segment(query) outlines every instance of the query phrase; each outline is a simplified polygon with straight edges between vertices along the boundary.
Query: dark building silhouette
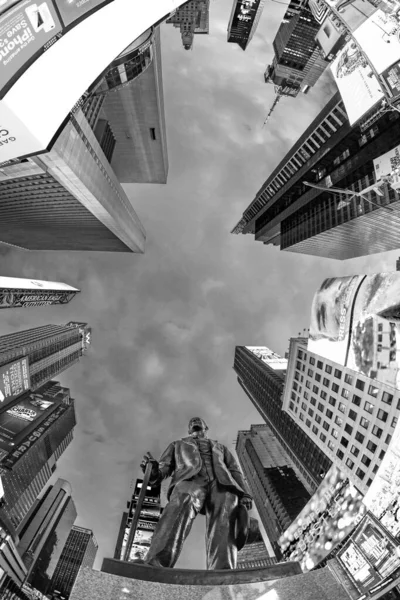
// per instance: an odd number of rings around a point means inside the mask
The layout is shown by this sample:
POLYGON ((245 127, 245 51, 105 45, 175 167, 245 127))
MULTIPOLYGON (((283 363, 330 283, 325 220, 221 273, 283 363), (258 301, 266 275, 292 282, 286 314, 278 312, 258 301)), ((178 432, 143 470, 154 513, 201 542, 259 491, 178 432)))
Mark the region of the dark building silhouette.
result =
POLYGON ((246 209, 232 233, 254 233, 256 241, 280 246, 281 250, 339 259, 345 259, 399 248, 400 205, 397 191, 386 185, 381 188, 382 196, 371 190, 362 195, 366 198, 355 197, 328 190, 332 187, 359 192, 376 183, 373 160, 399 144, 400 140, 399 116, 397 112, 380 113, 376 108, 357 124, 350 126, 340 94, 336 93, 330 100, 266 180, 253 201, 246 209), (310 188, 305 181, 322 187, 320 189, 310 188), (386 209, 387 204, 391 206, 392 211, 386 209))
POLYGON ((237 43, 242 50, 246 50, 257 28, 264 6, 265 0, 254 0, 247 4, 239 0, 233 0, 232 10, 228 26, 228 34, 227 41, 231 43, 237 43))

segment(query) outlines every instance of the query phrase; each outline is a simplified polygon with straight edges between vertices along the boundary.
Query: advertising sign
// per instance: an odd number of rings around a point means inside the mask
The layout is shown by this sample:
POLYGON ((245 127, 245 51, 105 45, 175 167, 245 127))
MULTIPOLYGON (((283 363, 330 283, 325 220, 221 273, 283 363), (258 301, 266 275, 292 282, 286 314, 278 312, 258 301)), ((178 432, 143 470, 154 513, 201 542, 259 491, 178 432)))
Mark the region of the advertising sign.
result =
POLYGON ((370 2, 363 0, 353 0, 349 2, 348 0, 325 0, 326 4, 330 7, 335 16, 345 25, 347 29, 353 32, 372 14, 376 11, 376 7, 370 2))
POLYGON ((370 274, 326 279, 315 295, 312 303, 310 331, 308 345, 308 350, 336 362, 364 375, 396 388, 400 387, 399 361, 400 355, 400 272, 370 274))
POLYGON ((287 368, 288 360, 282 357, 273 351, 268 348, 263 346, 259 347, 250 346, 246 346, 247 349, 264 362, 269 366, 275 370, 286 370, 287 368))
POLYGON ((400 146, 396 146, 396 147, 375 159, 373 160, 376 178, 376 182, 380 180, 384 177, 390 176, 399 171, 400 169, 400 146))
POLYGON ((373 66, 379 74, 392 65, 400 60, 400 44, 397 34, 397 28, 393 20, 385 13, 381 10, 377 10, 374 14, 367 19, 354 33, 354 37, 361 47, 373 66))
POLYGON ((54 404, 54 399, 47 399, 44 395, 37 393, 27 393, 19 399, 18 403, 14 405, 4 412, 0 414, 0 446, 4 449, 10 449, 15 445, 16 441, 24 431, 45 414, 50 412, 54 404))
POLYGON ((37 290, 66 291, 72 291, 76 292, 80 290, 67 284, 59 282, 48 281, 25 278, 4 277, 0 275, 0 289, 23 289, 35 291, 37 290))
POLYGON ((22 358, 0 367, 0 407, 3 407, 26 391, 30 388, 30 381, 28 357, 22 358))
POLYGON ((237 0, 236 5, 232 19, 231 27, 234 28, 241 26, 241 33, 250 30, 256 15, 258 9, 260 4, 260 0, 237 0))
POLYGON ((35 280, 6 277, 0 277, 0 308, 8 308, 37 306, 68 303, 75 295, 79 290, 63 283, 35 280))
POLYGON ((382 72, 382 75, 381 75, 389 89, 393 97, 397 99, 400 95, 400 63, 398 62, 382 72))
POLYGON ((4 87, 28 61, 63 29, 53 5, 52 0, 46 0, 42 2, 33 0, 23 0, 0 16, 0 88, 4 87))
POLYGON ((350 124, 352 125, 374 106, 378 102, 384 97, 381 87, 377 79, 373 74, 365 58, 355 42, 349 41, 338 54, 331 66, 332 73, 339 90, 346 109, 350 124))
POLYGON ((278 541, 285 561, 299 561, 303 572, 307 572, 316 566, 353 530, 365 513, 365 507, 362 501, 363 497, 336 466, 333 464, 318 489, 291 525, 287 528, 278 541))
POLYGON ((55 0, 55 4, 59 10, 64 25, 67 26, 84 16, 84 15, 95 8, 99 8, 112 0, 55 0))

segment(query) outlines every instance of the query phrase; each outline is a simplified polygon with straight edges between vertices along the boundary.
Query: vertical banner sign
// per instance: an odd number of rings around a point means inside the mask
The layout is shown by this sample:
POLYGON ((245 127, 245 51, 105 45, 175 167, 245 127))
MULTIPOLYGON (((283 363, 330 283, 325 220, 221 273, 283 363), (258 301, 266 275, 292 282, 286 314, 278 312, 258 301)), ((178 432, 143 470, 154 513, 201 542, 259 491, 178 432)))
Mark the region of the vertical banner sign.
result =
POLYGON ((58 9, 61 15, 63 23, 66 27, 82 17, 87 13, 95 8, 99 8, 111 0, 55 0, 58 9))
POLYGON ((0 89, 4 87, 33 56, 39 51, 53 38, 63 30, 51 0, 47 0, 43 2, 31 0, 23 0, 0 17, 0 89))
POLYGON ((21 359, 0 367, 0 409, 30 388, 29 365, 27 356, 21 359))

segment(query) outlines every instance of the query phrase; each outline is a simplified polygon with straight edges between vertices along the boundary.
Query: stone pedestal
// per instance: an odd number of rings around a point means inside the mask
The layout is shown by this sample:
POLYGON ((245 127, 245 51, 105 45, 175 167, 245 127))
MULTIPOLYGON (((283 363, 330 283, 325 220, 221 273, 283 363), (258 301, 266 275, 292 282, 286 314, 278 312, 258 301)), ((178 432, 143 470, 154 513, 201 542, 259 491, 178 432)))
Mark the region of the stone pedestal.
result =
POLYGON ((350 600, 343 586, 335 579, 329 569, 323 569, 303 574, 298 563, 281 563, 266 568, 229 571, 200 571, 173 569, 159 569, 105 558, 101 571, 95 571, 89 568, 81 569, 69 600, 136 600, 350 600))

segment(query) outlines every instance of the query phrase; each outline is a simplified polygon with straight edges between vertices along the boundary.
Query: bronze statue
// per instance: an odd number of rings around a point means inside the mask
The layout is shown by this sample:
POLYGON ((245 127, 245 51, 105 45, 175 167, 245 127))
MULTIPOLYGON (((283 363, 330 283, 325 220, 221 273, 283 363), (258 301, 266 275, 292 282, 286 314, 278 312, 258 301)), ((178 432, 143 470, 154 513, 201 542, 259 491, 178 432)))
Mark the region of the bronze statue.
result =
POLYGON ((176 563, 193 522, 198 513, 206 515, 206 535, 207 569, 232 569, 236 568, 237 552, 235 537, 235 523, 238 504, 251 509, 252 499, 239 466, 229 450, 222 444, 207 437, 208 425, 200 418, 196 417, 189 420, 189 436, 171 443, 157 462, 148 451, 140 465, 144 472, 149 461, 152 463, 152 471, 149 484, 154 485, 159 484, 164 479, 172 476, 167 495, 169 502, 165 508, 155 531, 145 563, 153 566, 173 568, 176 563))

